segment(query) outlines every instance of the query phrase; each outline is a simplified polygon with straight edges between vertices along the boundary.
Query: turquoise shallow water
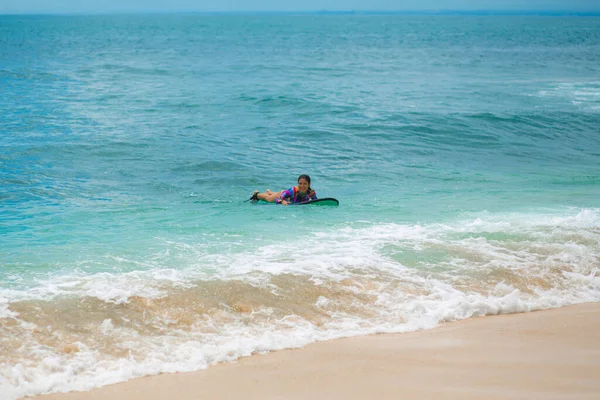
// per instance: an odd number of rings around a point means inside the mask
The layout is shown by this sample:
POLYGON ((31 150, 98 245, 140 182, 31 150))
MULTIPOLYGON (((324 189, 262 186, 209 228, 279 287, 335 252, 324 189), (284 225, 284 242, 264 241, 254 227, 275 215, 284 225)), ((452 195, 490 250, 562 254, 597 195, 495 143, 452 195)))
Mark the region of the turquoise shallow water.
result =
POLYGON ((164 371, 192 370, 259 351, 301 346, 312 341, 350 335, 430 328, 443 321, 479 315, 532 310, 600 299, 599 263, 600 255, 600 73, 600 18, 515 16, 189 15, 59 16, 0 16, 0 342, 5 361, 0 361, 0 392, 9 397, 59 390, 77 390, 164 371), (244 202, 254 189, 288 189, 300 173, 309 173, 318 196, 339 198, 339 208, 259 206, 244 202))

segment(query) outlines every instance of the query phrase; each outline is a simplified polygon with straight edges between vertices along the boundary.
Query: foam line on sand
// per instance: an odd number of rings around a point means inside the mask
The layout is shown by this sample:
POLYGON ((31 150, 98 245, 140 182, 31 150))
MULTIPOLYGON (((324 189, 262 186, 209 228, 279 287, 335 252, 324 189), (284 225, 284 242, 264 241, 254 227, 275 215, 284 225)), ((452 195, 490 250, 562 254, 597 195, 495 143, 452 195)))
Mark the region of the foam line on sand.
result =
POLYGON ((591 303, 545 311, 479 318, 444 324, 436 329, 403 334, 385 334, 343 339, 313 344, 301 349, 281 351, 244 358, 234 363, 220 364, 198 372, 170 374, 141 378, 89 391, 39 396, 39 400, 109 399, 113 400, 196 399, 461 399, 600 399, 600 303, 591 303))

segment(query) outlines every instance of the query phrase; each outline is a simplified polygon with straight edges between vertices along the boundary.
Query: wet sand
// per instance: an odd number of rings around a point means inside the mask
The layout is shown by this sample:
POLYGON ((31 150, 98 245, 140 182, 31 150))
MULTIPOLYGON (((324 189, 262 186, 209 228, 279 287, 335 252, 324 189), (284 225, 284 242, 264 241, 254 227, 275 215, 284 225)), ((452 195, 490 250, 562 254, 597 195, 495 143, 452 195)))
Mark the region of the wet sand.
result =
POLYGON ((113 400, 194 399, 482 399, 600 399, 600 303, 590 303, 552 310, 519 314, 492 316, 444 324, 432 330, 401 334, 385 334, 343 339, 313 344, 301 349, 281 351, 244 358, 234 363, 220 364, 201 371, 145 377, 89 391, 37 396, 39 400, 109 399, 113 400))

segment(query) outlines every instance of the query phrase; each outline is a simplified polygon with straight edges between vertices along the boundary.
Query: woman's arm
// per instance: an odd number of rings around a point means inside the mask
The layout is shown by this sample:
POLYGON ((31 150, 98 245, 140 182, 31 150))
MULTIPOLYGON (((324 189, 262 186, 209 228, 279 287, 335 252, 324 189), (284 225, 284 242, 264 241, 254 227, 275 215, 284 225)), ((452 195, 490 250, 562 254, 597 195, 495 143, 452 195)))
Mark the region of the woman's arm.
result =
POLYGON ((289 199, 293 197, 293 188, 290 188, 290 189, 282 191, 278 198, 275 200, 276 204, 282 204, 286 205, 288 203, 287 199, 289 199))

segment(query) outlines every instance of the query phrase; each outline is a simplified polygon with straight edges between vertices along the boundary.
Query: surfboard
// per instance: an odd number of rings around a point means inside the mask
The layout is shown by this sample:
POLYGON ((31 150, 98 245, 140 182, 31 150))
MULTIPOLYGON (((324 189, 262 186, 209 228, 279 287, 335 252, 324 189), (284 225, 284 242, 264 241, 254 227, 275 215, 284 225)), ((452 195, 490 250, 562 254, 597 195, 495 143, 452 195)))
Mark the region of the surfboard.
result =
MULTIPOLYGON (((288 203, 288 205, 303 205, 326 206, 339 206, 339 201, 334 198, 321 198, 304 202, 296 203, 288 203)), ((252 204, 267 205, 276 205, 272 202, 267 202, 259 200, 260 201, 256 201, 249 199, 249 200, 252 204)))
POLYGON ((306 205, 325 206, 339 206, 339 202, 337 199, 333 198, 319 198, 317 199, 304 202, 296 203, 290 203, 290 205, 306 205))

